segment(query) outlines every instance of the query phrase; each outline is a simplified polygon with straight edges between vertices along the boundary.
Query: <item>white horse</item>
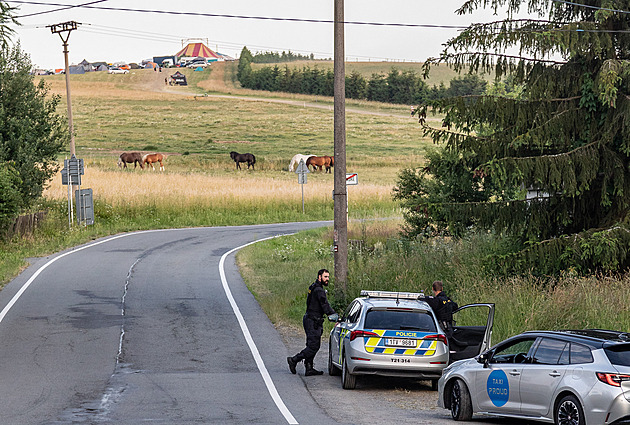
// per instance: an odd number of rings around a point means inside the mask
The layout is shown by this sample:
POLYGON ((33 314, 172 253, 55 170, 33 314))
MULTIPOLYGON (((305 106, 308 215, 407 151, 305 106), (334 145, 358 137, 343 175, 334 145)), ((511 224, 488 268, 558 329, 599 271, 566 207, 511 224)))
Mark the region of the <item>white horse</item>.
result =
POLYGON ((310 155, 296 154, 292 159, 291 161, 288 169, 292 172, 296 170, 300 162, 300 160, 304 160, 305 164, 307 160, 307 159, 316 155, 310 155))

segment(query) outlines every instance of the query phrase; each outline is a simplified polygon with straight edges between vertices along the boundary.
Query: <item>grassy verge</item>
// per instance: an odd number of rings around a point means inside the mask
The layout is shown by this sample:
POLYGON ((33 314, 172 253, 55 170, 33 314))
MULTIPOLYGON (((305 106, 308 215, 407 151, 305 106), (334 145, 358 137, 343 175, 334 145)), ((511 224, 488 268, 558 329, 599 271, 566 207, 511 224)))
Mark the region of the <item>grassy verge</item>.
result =
MULTIPOLYGON (((496 305, 493 341, 497 342, 522 331, 536 329, 569 329, 600 328, 626 330, 630 329, 630 315, 626 307, 630 301, 630 292, 626 290, 630 282, 630 276, 616 278, 612 277, 593 276, 582 278, 567 275, 552 281, 541 281, 532 277, 488 278, 485 269, 485 254, 496 247, 490 238, 482 237, 461 241, 437 240, 429 244, 403 244, 395 239, 395 229, 378 222, 374 224, 350 224, 350 238, 360 240, 350 252, 347 297, 339 296, 340 292, 331 282, 330 298, 338 311, 342 311, 350 300, 357 296, 361 289, 374 289, 430 293, 432 280, 440 279, 445 282, 447 292, 461 305, 478 302, 490 302, 496 305)), ((304 311, 307 285, 313 280, 317 269, 324 267, 332 269, 333 260, 330 251, 332 236, 329 229, 319 229, 291 236, 259 243, 246 248, 239 253, 237 258, 246 281, 270 319, 276 323, 298 327, 304 311)), ((467 320, 480 321, 474 317, 467 320)))

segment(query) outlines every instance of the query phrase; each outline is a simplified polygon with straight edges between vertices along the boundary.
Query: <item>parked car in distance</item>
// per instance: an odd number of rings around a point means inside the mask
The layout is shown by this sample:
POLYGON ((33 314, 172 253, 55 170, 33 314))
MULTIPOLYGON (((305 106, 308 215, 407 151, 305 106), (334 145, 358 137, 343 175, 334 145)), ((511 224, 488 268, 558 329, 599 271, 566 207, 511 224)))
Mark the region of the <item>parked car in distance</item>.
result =
MULTIPOLYGON (((428 304, 420 299, 425 295, 418 293, 376 291, 361 291, 361 296, 353 300, 330 333, 328 369, 329 375, 341 375, 343 389, 355 389, 357 376, 362 375, 375 375, 412 378, 430 380, 433 388, 437 390, 437 382, 442 374, 442 370, 448 365, 451 354, 450 344, 446 335, 439 325, 434 313, 428 304)), ((461 307, 456 312, 482 308, 488 311, 477 311, 477 316, 485 316, 485 320, 480 326, 464 326, 454 327, 454 336, 457 332, 459 345, 465 347, 470 358, 489 348, 494 314, 494 304, 476 304, 461 307)))
POLYGON ((128 74, 129 72, 129 70, 116 67, 117 68, 110 68, 108 71, 108 73, 113 74, 128 74))
POLYGON ((204 68, 210 65, 207 61, 203 60, 205 61, 193 61, 189 62, 186 66, 189 68, 203 67, 204 68))
POLYGON ((497 416, 521 418, 559 424, 583 425, 624 424, 630 423, 630 333, 606 330, 566 330, 562 331, 530 331, 512 337, 498 344, 475 358, 456 362, 447 367, 438 383, 438 406, 450 409, 453 420, 470 420, 474 412, 497 416))

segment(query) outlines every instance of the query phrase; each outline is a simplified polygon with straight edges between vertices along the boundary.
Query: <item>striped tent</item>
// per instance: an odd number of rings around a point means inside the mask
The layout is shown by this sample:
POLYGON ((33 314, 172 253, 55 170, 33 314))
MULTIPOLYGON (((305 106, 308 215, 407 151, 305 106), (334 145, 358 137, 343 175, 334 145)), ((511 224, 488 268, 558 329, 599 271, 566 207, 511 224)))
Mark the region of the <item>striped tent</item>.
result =
POLYGON ((221 57, 202 43, 189 43, 188 45, 178 52, 175 56, 180 57, 202 57, 210 59, 218 59, 221 57))

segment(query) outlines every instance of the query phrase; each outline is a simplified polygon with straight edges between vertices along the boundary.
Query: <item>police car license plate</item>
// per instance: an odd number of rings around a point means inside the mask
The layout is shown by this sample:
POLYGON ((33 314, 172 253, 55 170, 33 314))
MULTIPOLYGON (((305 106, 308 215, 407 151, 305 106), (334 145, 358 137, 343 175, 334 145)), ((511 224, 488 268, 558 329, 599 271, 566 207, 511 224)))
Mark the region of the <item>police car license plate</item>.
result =
POLYGON ((417 341, 412 339, 387 338, 386 340, 385 338, 385 345, 389 346, 402 347, 408 347, 415 348, 417 344, 417 341))

